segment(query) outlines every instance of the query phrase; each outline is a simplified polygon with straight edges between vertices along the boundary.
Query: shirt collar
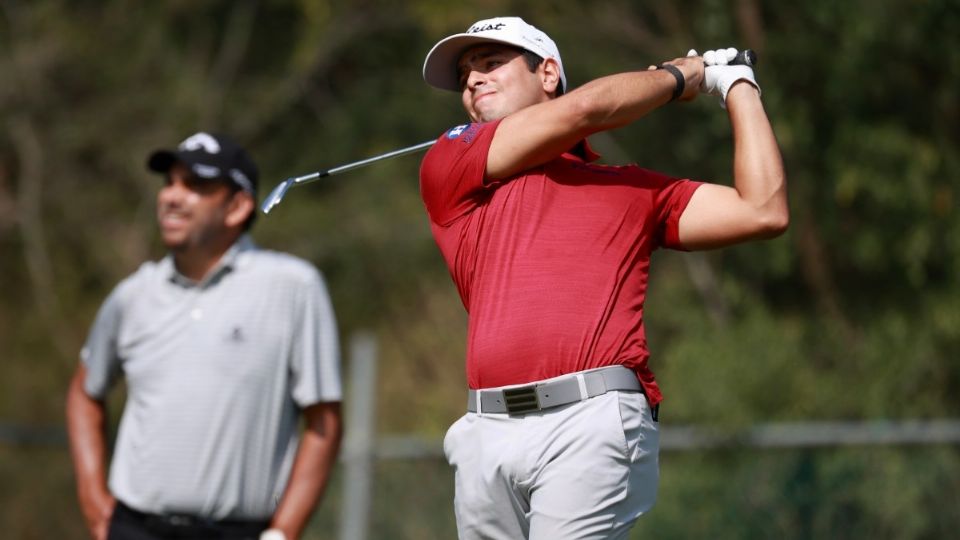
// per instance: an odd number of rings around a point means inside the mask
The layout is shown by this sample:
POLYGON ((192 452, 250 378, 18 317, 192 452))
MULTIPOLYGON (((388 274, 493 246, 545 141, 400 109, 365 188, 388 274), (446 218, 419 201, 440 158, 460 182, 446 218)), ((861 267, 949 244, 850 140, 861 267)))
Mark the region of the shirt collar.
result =
POLYGON ((218 281, 223 276, 242 263, 241 257, 243 253, 257 248, 248 234, 244 234, 227 250, 214 267, 200 282, 194 281, 178 272, 171 253, 166 255, 161 263, 166 266, 170 281, 184 287, 197 287, 204 288, 218 281))

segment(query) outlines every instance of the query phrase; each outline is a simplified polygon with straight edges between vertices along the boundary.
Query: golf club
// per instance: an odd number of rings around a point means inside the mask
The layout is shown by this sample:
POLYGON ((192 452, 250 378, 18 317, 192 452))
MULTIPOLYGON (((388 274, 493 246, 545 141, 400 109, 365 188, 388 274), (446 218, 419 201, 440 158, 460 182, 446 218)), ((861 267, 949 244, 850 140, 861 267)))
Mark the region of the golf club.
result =
MULTIPOLYGON (((408 147, 396 150, 348 164, 295 177, 288 178, 275 187, 262 202, 261 209, 264 214, 268 214, 284 197, 291 187, 306 184, 322 178, 345 172, 382 160, 405 155, 426 149, 433 145, 436 141, 430 140, 408 147)), ((729 64, 747 65, 753 67, 757 65, 758 55, 751 49, 746 49, 739 52, 729 64)))
POLYGON ((330 169, 318 171, 300 176, 288 178, 275 187, 264 200, 261 207, 262 213, 267 214, 280 202, 291 187, 306 184, 322 178, 345 172, 382 160, 405 155, 426 149, 434 144, 436 140, 430 140, 412 146, 396 150, 355 162, 335 167, 330 169))

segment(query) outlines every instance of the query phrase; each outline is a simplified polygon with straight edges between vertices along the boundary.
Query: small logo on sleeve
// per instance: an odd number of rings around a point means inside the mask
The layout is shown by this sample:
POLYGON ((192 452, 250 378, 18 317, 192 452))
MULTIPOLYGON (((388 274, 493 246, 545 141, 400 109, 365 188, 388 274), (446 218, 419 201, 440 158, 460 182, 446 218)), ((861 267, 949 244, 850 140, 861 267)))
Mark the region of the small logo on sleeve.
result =
POLYGON ((452 140, 457 138, 466 131, 470 124, 463 124, 450 129, 447 133, 447 138, 452 140))
POLYGON ((447 139, 452 140, 458 140, 466 144, 471 144, 479 133, 480 129, 483 124, 474 123, 457 126, 449 130, 446 134, 447 139))

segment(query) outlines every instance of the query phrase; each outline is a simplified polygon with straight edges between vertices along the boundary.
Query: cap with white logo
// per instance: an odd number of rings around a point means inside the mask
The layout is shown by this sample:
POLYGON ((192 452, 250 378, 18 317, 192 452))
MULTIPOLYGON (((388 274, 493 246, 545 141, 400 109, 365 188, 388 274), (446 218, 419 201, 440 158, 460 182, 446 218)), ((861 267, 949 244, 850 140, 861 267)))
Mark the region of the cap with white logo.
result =
POLYGON ((200 132, 192 135, 179 144, 176 150, 157 150, 150 155, 147 163, 149 170, 166 174, 174 163, 180 162, 187 166, 196 177, 211 180, 221 179, 230 181, 251 194, 256 195, 258 180, 258 170, 249 154, 233 140, 223 135, 200 132))
POLYGON ((428 84, 440 89, 460 92, 461 88, 457 71, 457 64, 461 56, 468 48, 481 43, 501 43, 515 46, 534 53, 545 59, 552 58, 556 61, 560 69, 561 87, 564 91, 568 88, 559 51, 554 41, 546 34, 518 17, 499 17, 476 22, 464 33, 452 35, 438 42, 427 55, 423 68, 423 77, 428 84))

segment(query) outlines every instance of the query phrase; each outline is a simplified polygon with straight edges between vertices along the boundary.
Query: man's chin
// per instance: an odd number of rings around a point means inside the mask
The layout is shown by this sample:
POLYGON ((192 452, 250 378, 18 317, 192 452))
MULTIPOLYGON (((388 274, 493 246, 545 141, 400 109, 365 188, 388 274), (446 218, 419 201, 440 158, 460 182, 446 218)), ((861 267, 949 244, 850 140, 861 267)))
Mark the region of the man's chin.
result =
POLYGON ((161 242, 167 250, 174 252, 183 251, 186 247, 187 243, 186 239, 179 235, 165 234, 161 231, 161 242))
POLYGON ((479 122, 485 123, 500 120, 508 115, 499 111, 490 111, 479 114, 479 122))

